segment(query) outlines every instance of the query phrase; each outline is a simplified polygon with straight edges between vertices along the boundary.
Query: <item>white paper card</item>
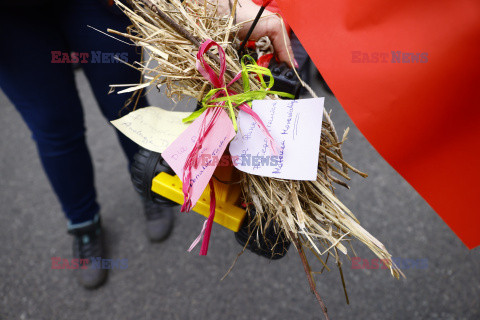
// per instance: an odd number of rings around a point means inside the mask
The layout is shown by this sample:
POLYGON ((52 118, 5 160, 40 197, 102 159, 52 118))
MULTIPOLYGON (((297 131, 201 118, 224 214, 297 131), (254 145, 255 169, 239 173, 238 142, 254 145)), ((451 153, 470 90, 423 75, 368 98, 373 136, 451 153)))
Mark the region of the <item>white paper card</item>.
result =
POLYGON ((247 113, 240 111, 237 118, 239 129, 229 148, 234 165, 240 170, 250 174, 294 180, 316 180, 317 172, 324 102, 324 98, 318 98, 294 100, 254 100, 252 106, 253 111, 260 117, 276 142, 278 147, 278 155, 272 155, 265 135, 253 118, 247 113))
POLYGON ((117 129, 133 141, 144 148, 156 152, 161 153, 190 125, 182 123, 182 119, 190 115, 192 112, 179 112, 169 111, 156 107, 145 107, 132 112, 121 118, 111 122, 117 129))

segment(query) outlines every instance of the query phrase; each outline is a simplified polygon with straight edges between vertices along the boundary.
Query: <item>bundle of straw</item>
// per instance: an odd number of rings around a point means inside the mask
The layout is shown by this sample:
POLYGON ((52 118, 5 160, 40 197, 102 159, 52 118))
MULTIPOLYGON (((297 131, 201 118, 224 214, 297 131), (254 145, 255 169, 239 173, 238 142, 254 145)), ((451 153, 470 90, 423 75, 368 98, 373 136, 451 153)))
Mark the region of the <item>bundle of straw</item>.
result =
MULTIPOLYGON (((399 278, 402 273, 391 260, 391 256, 382 244, 363 228, 349 209, 336 197, 334 184, 347 187, 345 180, 350 180, 349 170, 363 177, 367 175, 355 169, 343 159, 341 148, 347 134, 348 129, 340 141, 328 113, 324 111, 317 177, 317 181, 301 181, 277 179, 242 173, 242 185, 245 199, 253 204, 257 213, 254 222, 260 232, 252 237, 260 237, 266 221, 267 225, 272 224, 289 239, 293 242, 301 257, 311 289, 316 296, 326 316, 326 310, 316 288, 310 267, 305 252, 307 248, 328 270, 327 263, 329 255, 333 256, 343 278, 339 253, 349 254, 345 244, 356 238, 363 243, 388 266, 393 276, 399 278)), ((122 92, 136 91, 139 95, 144 88, 165 86, 167 95, 177 101, 186 95, 200 101, 212 87, 208 81, 195 68, 199 44, 206 39, 212 39, 221 45, 226 53, 227 72, 225 81, 228 83, 240 70, 239 58, 236 49, 238 42, 237 33, 243 24, 233 24, 236 5, 236 0, 229 16, 218 16, 216 2, 187 0, 182 3, 178 0, 163 1, 145 0, 132 0, 130 8, 115 0, 118 6, 130 19, 132 23, 126 33, 113 30, 107 31, 127 38, 148 52, 148 58, 141 62, 137 62, 131 66, 141 71, 146 82, 132 85, 122 92)), ((211 66, 218 72, 219 66, 213 54, 208 59, 211 66)), ((251 83, 252 90, 259 89, 258 83, 252 76, 251 83)), ((233 84, 232 89, 238 92, 243 91, 239 82, 233 84)))
MULTIPOLYGON (((118 93, 137 91, 149 86, 159 87, 166 86, 166 95, 174 101, 178 101, 186 96, 201 101, 206 93, 212 88, 211 84, 196 70, 196 55, 201 42, 207 39, 212 39, 223 47, 226 53, 227 71, 225 75, 225 82, 229 83, 237 73, 241 71, 238 61, 238 55, 231 42, 231 34, 236 34, 241 27, 241 24, 233 25, 233 20, 229 17, 217 17, 217 5, 209 2, 193 1, 184 1, 182 5, 179 0, 167 1, 143 1, 138 0, 130 1, 132 7, 128 7, 118 0, 114 0, 117 5, 131 21, 133 25, 127 28, 127 33, 109 29, 108 32, 128 38, 136 45, 145 49, 148 53, 148 59, 140 63, 136 62, 131 66, 142 72, 145 82, 123 90, 118 93), (167 22, 159 16, 159 12, 172 20, 167 22), (176 25, 187 35, 188 39, 176 30, 176 25)), ((217 74, 220 66, 214 61, 214 54, 206 58, 217 74)), ((230 87, 236 91, 242 91, 241 83, 237 82, 230 87)), ((256 83, 252 83, 252 89, 260 89, 256 83)), ((110 87, 116 88, 116 84, 110 87)))

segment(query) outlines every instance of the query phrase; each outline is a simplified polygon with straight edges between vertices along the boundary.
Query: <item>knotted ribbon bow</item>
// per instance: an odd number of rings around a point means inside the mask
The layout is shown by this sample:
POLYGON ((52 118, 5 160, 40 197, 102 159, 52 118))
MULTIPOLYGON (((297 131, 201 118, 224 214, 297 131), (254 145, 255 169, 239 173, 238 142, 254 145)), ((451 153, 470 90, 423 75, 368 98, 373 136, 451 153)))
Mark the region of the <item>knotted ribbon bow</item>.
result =
MULTIPOLYGON (((248 113, 257 123, 265 134, 273 154, 277 154, 275 141, 262 121, 251 108, 251 100, 263 100, 269 93, 293 99, 293 95, 283 92, 271 91, 274 81, 270 69, 258 66, 252 57, 245 55, 241 61, 242 71, 235 76, 226 86, 224 76, 226 69, 226 63, 225 52, 221 46, 211 39, 207 39, 201 46, 197 54, 196 69, 215 87, 205 97, 202 101, 203 107, 184 119, 183 122, 191 122, 206 111, 197 140, 185 163, 183 173, 183 184, 184 202, 181 208, 181 212, 188 212, 192 209, 191 192, 192 186, 191 182, 192 168, 197 168, 200 150, 206 137, 216 121, 223 108, 227 108, 235 130, 237 132, 237 125, 234 107, 248 113), (220 63, 220 70, 218 76, 205 59, 204 55, 213 46, 217 46, 220 63), (261 89, 252 91, 250 84, 249 73, 255 73, 260 81, 261 89), (234 83, 242 77, 244 93, 238 93, 229 88, 234 83), (263 76, 269 76, 268 85, 264 80, 263 76), (209 113, 214 113, 207 122, 209 113), (250 59, 249 64, 244 63, 246 59, 250 59)), ((213 182, 210 179, 210 214, 208 219, 205 223, 200 234, 190 247, 190 252, 200 240, 203 234, 202 248, 199 255, 206 255, 215 213, 215 196, 213 182)))

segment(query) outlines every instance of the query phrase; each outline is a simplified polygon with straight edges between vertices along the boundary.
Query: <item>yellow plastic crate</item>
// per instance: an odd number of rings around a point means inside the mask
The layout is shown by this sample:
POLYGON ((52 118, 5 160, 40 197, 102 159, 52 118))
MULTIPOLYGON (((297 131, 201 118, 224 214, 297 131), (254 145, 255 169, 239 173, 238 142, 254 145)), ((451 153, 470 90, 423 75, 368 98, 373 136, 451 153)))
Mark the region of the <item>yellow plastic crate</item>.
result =
MULTIPOLYGON (((234 204, 239 200, 241 191, 238 185, 227 185, 214 180, 216 200, 216 207, 214 221, 215 222, 235 232, 238 232, 246 215, 246 210, 234 204)), ((168 173, 162 172, 155 177, 152 182, 152 191, 179 204, 183 204, 184 196, 182 190, 182 183, 178 176, 169 175, 168 173)), ((196 205, 191 209, 194 211, 208 218, 210 211, 210 189, 208 185, 202 194, 196 205)))

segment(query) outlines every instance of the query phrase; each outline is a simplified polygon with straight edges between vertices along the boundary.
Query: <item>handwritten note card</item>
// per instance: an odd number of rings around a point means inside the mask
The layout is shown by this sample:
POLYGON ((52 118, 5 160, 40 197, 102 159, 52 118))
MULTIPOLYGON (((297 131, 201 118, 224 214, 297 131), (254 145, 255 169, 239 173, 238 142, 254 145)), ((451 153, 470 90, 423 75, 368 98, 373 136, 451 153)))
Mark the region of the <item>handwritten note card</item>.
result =
POLYGON ((189 125, 182 123, 182 119, 192 114, 188 112, 179 112, 167 111, 157 107, 145 107, 132 112, 121 118, 111 122, 117 129, 133 141, 144 148, 155 152, 162 153, 189 125))
POLYGON ((252 174, 271 177, 295 180, 316 180, 324 102, 324 98, 314 98, 312 99, 290 100, 254 100, 252 107, 254 112, 256 112, 267 128, 278 146, 278 155, 272 155, 265 135, 251 116, 241 110, 237 118, 239 130, 229 148, 234 164, 240 170, 252 174))
POLYGON ((208 123, 215 113, 219 113, 214 125, 205 138, 198 156, 198 168, 192 168, 192 173, 190 182, 192 189, 192 193, 191 198, 193 207, 203 192, 212 176, 217 164, 212 161, 201 161, 205 155, 210 159, 216 157, 220 158, 223 154, 228 144, 236 134, 231 120, 227 114, 223 109, 216 109, 209 112, 205 112, 194 121, 162 154, 164 159, 181 179, 183 178, 183 172, 185 163, 189 154, 192 150, 198 138, 203 120, 206 116, 206 123, 208 123))

